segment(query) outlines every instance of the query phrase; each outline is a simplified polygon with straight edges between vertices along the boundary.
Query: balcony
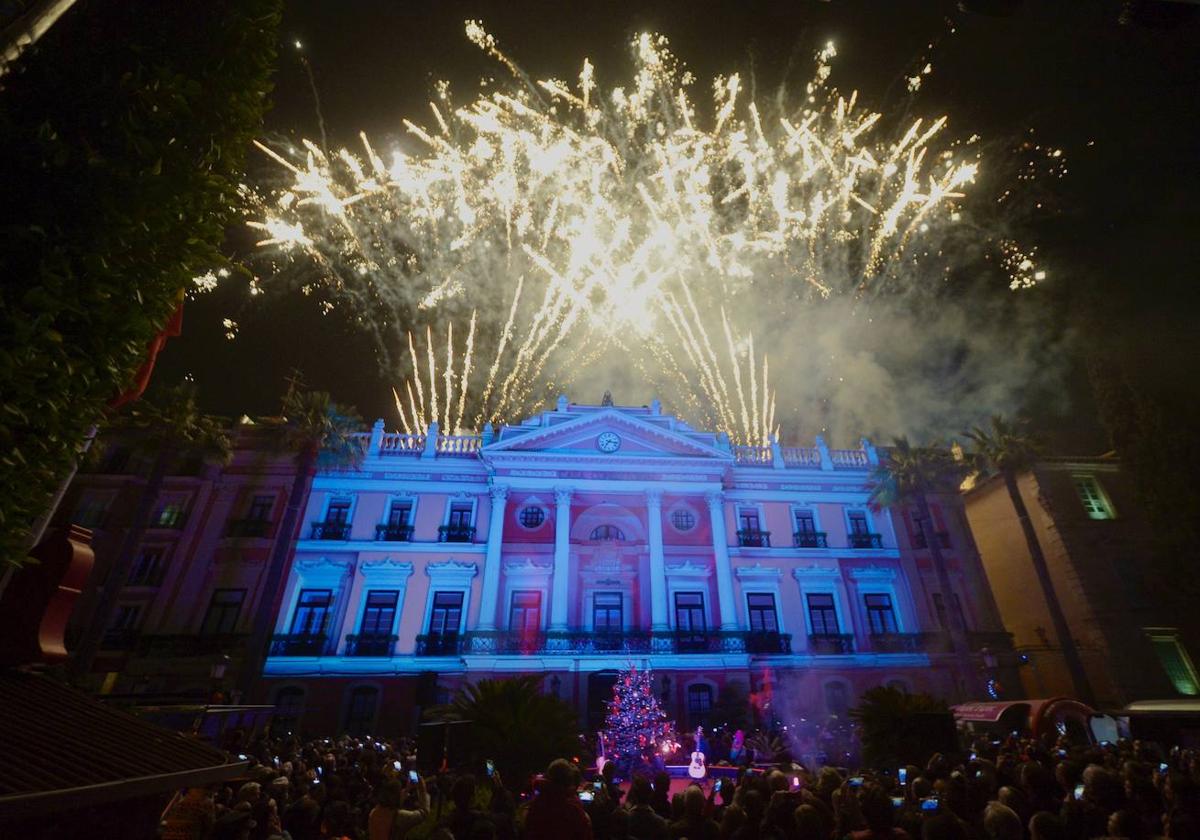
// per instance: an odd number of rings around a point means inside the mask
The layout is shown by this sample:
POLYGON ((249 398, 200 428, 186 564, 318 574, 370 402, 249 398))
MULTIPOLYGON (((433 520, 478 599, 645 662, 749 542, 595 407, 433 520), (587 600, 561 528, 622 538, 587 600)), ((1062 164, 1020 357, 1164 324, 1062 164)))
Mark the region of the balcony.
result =
POLYGON ((392 655, 398 636, 394 634, 362 634, 358 635, 346 635, 346 656, 362 656, 385 657, 392 655))
POLYGON ((770 532, 754 529, 744 529, 737 531, 738 546, 745 547, 770 548, 770 532))
POLYGON ((810 652, 816 654, 848 654, 854 652, 854 636, 850 634, 811 634, 808 638, 810 652))
POLYGON ((475 534, 476 529, 472 526, 463 526, 447 525, 439 527, 439 542, 456 543, 470 543, 474 542, 475 534))
POLYGON ((228 522, 227 536, 234 538, 264 538, 268 536, 271 524, 270 520, 260 519, 239 519, 228 522))
POLYGON ((279 634, 272 637, 270 656, 318 656, 323 655, 327 639, 326 634, 279 634))
POLYGON ((344 541, 349 539, 350 533, 350 522, 312 522, 310 538, 315 540, 344 541))
POLYGON ((870 647, 873 652, 886 653, 918 653, 926 650, 926 634, 917 633, 913 634, 897 633, 882 633, 870 635, 870 647))
POLYGON ((803 548, 828 548, 826 532, 802 531, 793 533, 793 541, 794 547, 803 548))
POLYGON ((459 655, 462 637, 456 633, 448 634, 429 634, 416 636, 415 656, 454 656, 459 655))
POLYGON ((452 652, 440 647, 431 652, 423 652, 421 640, 433 637, 418 637, 418 655, 446 655, 459 652, 481 655, 545 655, 560 656, 731 653, 748 653, 757 655, 786 654, 791 653, 791 635, 771 632, 671 631, 663 633, 635 630, 624 632, 560 631, 531 633, 499 631, 477 631, 466 634, 452 652))
MULTIPOLYGON (((923 531, 917 531, 913 536, 913 547, 916 549, 928 549, 928 541, 923 531)), ((950 536, 947 532, 937 532, 936 537, 941 548, 949 550, 952 546, 950 536)))
POLYGON ((882 542, 882 538, 880 534, 866 533, 850 533, 848 536, 848 543, 850 548, 859 549, 880 549, 883 547, 882 542))
POLYGON ((104 634, 99 645, 101 650, 112 651, 130 651, 137 647, 141 632, 136 628, 119 628, 107 630, 104 634))
POLYGON ((245 634, 174 634, 150 635, 142 637, 139 649, 141 655, 149 657, 176 658, 240 653, 248 638, 245 634))
POLYGON ((381 524, 376 526, 376 541, 401 542, 408 542, 412 540, 413 530, 413 526, 404 524, 381 524))

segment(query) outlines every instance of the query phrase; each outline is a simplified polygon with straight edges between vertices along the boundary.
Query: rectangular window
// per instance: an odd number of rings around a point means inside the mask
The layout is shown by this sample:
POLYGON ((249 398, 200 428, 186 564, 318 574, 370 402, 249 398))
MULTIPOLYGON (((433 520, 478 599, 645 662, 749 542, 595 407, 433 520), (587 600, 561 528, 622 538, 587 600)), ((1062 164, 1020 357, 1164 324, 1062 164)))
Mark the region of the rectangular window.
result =
POLYGON ((807 510, 798 510, 794 513, 796 532, 802 534, 815 534, 817 531, 814 512, 807 510))
POLYGON ((462 592, 435 592, 433 602, 429 630, 429 635, 456 635, 459 631, 461 620, 464 596, 462 592))
POLYGON ((688 713, 693 716, 706 714, 712 710, 713 698, 712 688, 705 684, 695 684, 688 687, 688 713))
POLYGON ((1163 667, 1175 690, 1182 695, 1193 696, 1200 694, 1200 684, 1190 658, 1176 636, 1172 635, 1151 635, 1151 640, 1155 651, 1163 667))
POLYGON ((593 630, 598 633, 620 633, 623 628, 623 600, 621 592, 598 592, 593 594, 593 630))
POLYGON ((213 593, 200 630, 201 635, 231 634, 235 631, 238 618, 244 601, 246 590, 242 589, 217 589, 213 593))
POLYGON ((297 635, 319 635, 325 632, 330 610, 332 605, 332 590, 326 589, 304 589, 300 593, 292 624, 291 633, 297 635))
POLYGON ((541 591, 519 591, 512 594, 509 627, 510 631, 525 634, 537 633, 540 629, 541 609, 541 591))
POLYGON ((108 500, 94 497, 85 497, 79 503, 71 519, 72 523, 90 529, 98 528, 102 525, 107 515, 107 508, 108 500))
POLYGON ((1097 520, 1107 520, 1115 518, 1115 514, 1097 479, 1093 476, 1075 476, 1073 480, 1081 502, 1085 511, 1090 519, 1097 520))
POLYGON ((890 596, 886 594, 866 594, 864 598, 869 632, 874 635, 897 633, 897 626, 890 596))
POLYGON ((270 495, 255 495, 252 500, 248 508, 246 518, 248 521, 259 522, 265 522, 270 520, 272 509, 274 505, 274 496, 270 495))
POLYGON ((852 511, 847 514, 851 535, 868 535, 870 531, 866 513, 861 511, 852 511))
POLYGON ((330 502, 326 512, 325 523, 330 524, 346 524, 349 520, 351 501, 348 499, 335 499, 330 502))
POLYGON ((948 620, 944 598, 941 593, 933 593, 932 598, 939 627, 944 630, 948 630, 948 620))
POLYGON ((677 637, 677 647, 679 651, 702 650, 707 646, 706 625, 703 592, 677 592, 675 596, 675 625, 677 637))
POLYGON ((171 501, 163 504, 154 517, 152 527, 173 529, 182 527, 184 520, 184 507, 182 501, 171 501))
POLYGON ((833 595, 826 593, 811 593, 806 596, 813 635, 836 635, 840 633, 833 595))
POLYGON ((912 538, 913 549, 926 549, 928 546, 927 539, 923 530, 921 520, 919 514, 916 510, 910 510, 908 516, 912 538))
POLYGON ((111 630, 116 631, 125 631, 136 630, 140 623, 141 613, 142 608, 141 605, 119 605, 111 626, 111 630))
POLYGON ((778 632, 778 626, 774 595, 770 593, 747 593, 750 630, 754 632, 778 632))
POLYGON ((451 505, 449 514, 448 525, 451 529, 461 530, 471 527, 473 510, 473 505, 468 502, 464 503, 456 502, 451 505))
POLYGON ((389 526, 396 527, 409 525, 412 511, 412 501, 393 501, 389 509, 387 523, 389 526))
POLYGON ((165 562, 166 548, 162 546, 153 546, 143 548, 130 572, 128 586, 154 586, 161 582, 161 575, 165 568, 165 562))
POLYGON ((739 530, 754 533, 761 531, 759 515, 757 509, 753 508, 739 508, 738 514, 739 520, 739 530))
POLYGON ((395 619, 398 596, 398 590, 372 590, 367 593, 360 629, 360 635, 369 636, 378 636, 391 634, 395 619))

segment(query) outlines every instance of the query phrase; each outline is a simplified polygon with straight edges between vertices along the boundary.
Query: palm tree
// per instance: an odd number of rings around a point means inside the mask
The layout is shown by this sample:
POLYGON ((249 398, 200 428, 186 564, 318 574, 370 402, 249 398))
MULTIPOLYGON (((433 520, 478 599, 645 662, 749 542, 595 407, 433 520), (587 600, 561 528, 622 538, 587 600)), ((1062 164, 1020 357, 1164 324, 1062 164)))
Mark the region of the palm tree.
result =
POLYGON ((974 670, 961 611, 953 608, 953 589, 938 535, 935 531, 928 501, 928 494, 940 492, 954 492, 966 469, 946 447, 936 444, 919 447, 913 447, 905 436, 895 440, 886 457, 872 475, 871 503, 877 507, 916 506, 918 524, 925 539, 943 596, 952 650, 959 662, 959 680, 966 680, 974 670))
POLYGON ((542 676, 536 674, 505 679, 485 679, 463 686, 449 705, 431 709, 426 716, 428 720, 445 722, 470 721, 470 759, 477 767, 490 757, 508 780, 520 783, 534 773, 541 771, 554 759, 578 753, 578 719, 574 710, 558 697, 541 691, 542 676))
POLYGON ((1033 469, 1042 445, 1036 436, 1029 433, 1022 422, 1012 422, 998 415, 991 418, 989 430, 977 427, 964 434, 974 443, 973 462, 982 475, 999 474, 1003 479, 1023 534, 1077 697, 1090 705, 1094 701, 1093 692, 1053 583, 1045 557, 1018 485, 1018 474, 1033 469))
POLYGON ((872 766, 894 766, 905 764, 924 766, 932 753, 938 750, 938 745, 930 741, 928 727, 919 726, 919 719, 928 715, 939 715, 949 720, 949 710, 941 700, 927 694, 912 694, 889 687, 878 686, 863 693, 858 706, 850 711, 849 716, 858 723, 862 746, 864 762, 872 766))
POLYGON ((293 454, 296 470, 281 523, 274 542, 253 624, 245 661, 239 680, 243 698, 249 699, 257 685, 268 650, 290 558, 300 524, 300 516, 317 468, 334 468, 359 462, 363 454, 360 440, 355 436, 362 424, 356 412, 333 401, 329 393, 306 390, 294 376, 284 397, 281 417, 273 419, 281 446, 293 454))
POLYGON ((122 442, 128 441, 135 449, 152 456, 154 460, 88 626, 68 668, 73 679, 80 679, 88 673, 105 634, 111 624, 121 590, 128 578, 158 499, 168 469, 184 458, 198 456, 209 462, 226 463, 230 456, 230 440, 224 420, 202 413, 198 408, 196 387, 189 382, 165 389, 157 397, 134 404, 133 408, 113 422, 112 429, 122 442))

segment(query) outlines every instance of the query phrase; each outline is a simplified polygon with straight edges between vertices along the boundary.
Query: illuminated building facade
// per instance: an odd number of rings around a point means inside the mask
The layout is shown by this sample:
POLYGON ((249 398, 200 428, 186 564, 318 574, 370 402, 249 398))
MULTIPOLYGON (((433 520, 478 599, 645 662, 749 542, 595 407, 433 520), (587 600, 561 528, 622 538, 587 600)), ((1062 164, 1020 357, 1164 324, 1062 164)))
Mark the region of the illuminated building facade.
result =
MULTIPOLYGON (((944 631, 947 609, 961 609, 976 651, 1003 651, 1008 646, 956 493, 930 500, 955 592, 940 593, 930 559, 906 510, 872 510, 867 482, 879 455, 866 440, 856 449, 732 446, 724 436, 696 430, 655 404, 639 407, 573 404, 561 397, 553 410, 479 436, 386 433, 380 420, 364 439, 366 458, 353 470, 319 473, 313 484, 264 672, 267 691, 285 724, 309 731, 387 732, 412 728, 418 707, 445 700, 465 680, 525 673, 543 674, 546 688, 575 705, 588 729, 597 727, 618 669, 652 666, 668 712, 682 723, 704 720, 732 682, 770 702, 768 713, 780 718, 843 714, 864 690, 884 683, 953 697, 959 679, 966 693, 982 697, 983 670, 956 676, 944 631)), ((977 655, 979 670, 997 657, 977 655)))

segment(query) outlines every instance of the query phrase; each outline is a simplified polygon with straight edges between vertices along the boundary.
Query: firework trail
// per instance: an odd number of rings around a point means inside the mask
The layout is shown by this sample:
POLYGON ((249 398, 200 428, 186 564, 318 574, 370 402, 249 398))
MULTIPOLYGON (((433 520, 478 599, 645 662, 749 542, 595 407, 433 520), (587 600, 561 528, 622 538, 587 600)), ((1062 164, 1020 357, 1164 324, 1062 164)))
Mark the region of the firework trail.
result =
MULTIPOLYGON (((829 84, 834 48, 830 45, 817 54, 815 73, 794 105, 780 98, 768 107, 746 97, 740 76, 717 77, 711 84, 712 119, 700 120, 695 103, 696 80, 674 57, 664 36, 644 34, 633 40, 633 80, 604 89, 586 59, 576 82, 530 79, 477 22, 467 22, 467 36, 511 72, 512 85, 491 85, 471 102, 456 105, 446 84, 438 85, 429 128, 404 119, 405 137, 386 161, 363 135, 359 151, 259 147, 286 173, 287 184, 266 197, 255 227, 274 256, 312 269, 334 298, 364 311, 387 310, 395 323, 425 334, 425 369, 409 332, 406 384, 394 393, 404 425, 415 429, 436 418, 449 430, 514 418, 590 360, 619 352, 656 387, 675 390, 681 403, 740 443, 764 445, 778 432, 766 354, 756 355, 754 332, 773 340, 774 324, 811 315, 826 300, 866 303, 897 288, 941 281, 950 270, 945 256, 965 237, 992 241, 1012 288, 1029 287, 1044 276, 1030 253, 965 218, 964 200, 980 169, 977 145, 950 139, 945 116, 894 125, 829 84), (433 325, 445 336, 445 363, 438 374, 433 325), (454 323, 469 336, 455 345, 454 323)), ((810 349, 792 345, 773 351, 791 366, 810 349)))

